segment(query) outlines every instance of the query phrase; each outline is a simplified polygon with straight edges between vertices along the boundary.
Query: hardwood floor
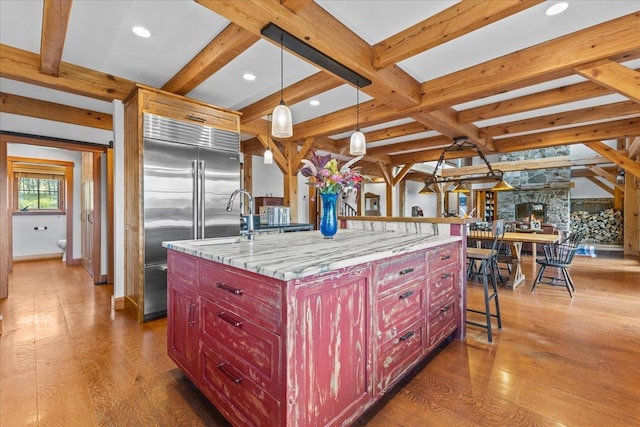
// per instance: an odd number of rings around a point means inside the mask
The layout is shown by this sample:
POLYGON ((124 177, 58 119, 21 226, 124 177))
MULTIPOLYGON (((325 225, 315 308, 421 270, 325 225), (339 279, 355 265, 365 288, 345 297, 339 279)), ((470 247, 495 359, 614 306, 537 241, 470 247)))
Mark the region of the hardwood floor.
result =
MULTIPOLYGON (((531 257, 524 257, 524 270, 528 280, 515 290, 499 289, 504 329, 495 332, 493 345, 486 342, 486 330, 469 326, 467 340, 451 342, 375 414, 367 415, 367 426, 621 426, 640 425, 640 263, 639 259, 575 257, 571 272, 578 290, 572 300, 565 289, 543 286, 530 293, 535 267, 531 257)), ((10 282, 10 298, 0 301, 0 313, 4 316, 0 347, 0 425, 4 427, 23 426, 225 426, 229 425, 166 356, 166 320, 159 320, 140 325, 123 313, 110 311, 110 286, 93 286, 82 267, 66 267, 58 260, 16 263, 10 282)), ((469 303, 480 303, 479 284, 469 283, 469 303)))

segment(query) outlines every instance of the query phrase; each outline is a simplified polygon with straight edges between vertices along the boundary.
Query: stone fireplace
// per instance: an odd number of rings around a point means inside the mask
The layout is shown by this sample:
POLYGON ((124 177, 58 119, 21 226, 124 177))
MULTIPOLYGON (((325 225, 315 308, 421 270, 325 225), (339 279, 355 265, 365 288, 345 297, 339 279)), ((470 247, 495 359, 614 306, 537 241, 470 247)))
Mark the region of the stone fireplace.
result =
MULTIPOLYGON (((515 172, 508 172, 503 176, 516 189, 512 191, 505 191, 500 193, 498 201, 498 217, 507 221, 521 221, 523 217, 517 217, 517 206, 534 205, 544 205, 544 222, 555 225, 559 230, 570 231, 570 179, 571 173, 570 168, 555 168, 551 169, 526 170, 515 172)), ((550 157, 569 155, 569 146, 561 146, 542 149, 501 154, 499 158, 500 162, 515 161, 529 159, 542 159, 550 157)), ((526 216, 530 218, 531 211, 526 216)))

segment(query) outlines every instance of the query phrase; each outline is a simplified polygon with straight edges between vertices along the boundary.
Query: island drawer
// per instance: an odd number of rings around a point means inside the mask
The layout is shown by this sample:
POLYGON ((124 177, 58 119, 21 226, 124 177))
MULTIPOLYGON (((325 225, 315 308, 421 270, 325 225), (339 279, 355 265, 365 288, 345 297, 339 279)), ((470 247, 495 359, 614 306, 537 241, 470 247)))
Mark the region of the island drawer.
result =
POLYGON ((415 362, 419 360, 423 353, 425 336, 424 318, 420 318, 418 321, 404 329, 393 339, 380 346, 377 353, 377 373, 375 383, 375 391, 378 392, 385 390, 397 379, 409 369, 415 362))
POLYGON ((459 254, 458 244, 451 243, 431 250, 428 254, 428 259, 429 271, 433 272, 436 270, 444 268, 451 265, 456 265, 458 262, 458 252, 459 254))
POLYGON ((209 300, 201 296, 201 322, 202 340, 209 344, 214 342, 223 343, 237 369, 270 393, 275 394, 281 380, 279 376, 280 354, 280 337, 273 333, 255 324, 238 312, 209 300))
POLYGON ((457 325, 457 309, 455 296, 451 296, 441 304, 440 307, 428 314, 428 350, 432 349, 441 342, 455 330, 457 325))
POLYGON ((379 342, 384 342, 396 336, 400 330, 404 329, 418 319, 424 316, 425 292, 422 281, 417 281, 409 285, 401 288, 395 288, 394 292, 378 301, 377 318, 377 338, 379 342))
POLYGON ((280 402, 253 382, 250 376, 243 372, 243 368, 237 363, 237 359, 220 343, 213 342, 211 347, 207 344, 202 343, 200 352, 202 369, 200 388, 203 392, 215 405, 234 425, 257 426, 282 426, 281 417, 280 402))
POLYGON ((453 268, 447 268, 449 269, 437 271, 429 277, 427 288, 428 290, 428 295, 427 299, 428 303, 427 312, 431 313, 432 311, 440 308, 447 299, 455 295, 457 283, 457 275, 453 268))
POLYGON ((425 279, 425 254, 421 252, 397 257, 379 264, 374 267, 374 283, 377 283, 378 289, 378 297, 382 296, 396 286, 401 286, 417 279, 425 279))
POLYGON ((250 275, 217 266, 207 262, 200 262, 200 294, 214 301, 222 301, 241 310, 249 317, 262 324, 266 321, 273 326, 275 331, 279 331, 282 320, 281 306, 282 302, 282 292, 280 286, 250 275))

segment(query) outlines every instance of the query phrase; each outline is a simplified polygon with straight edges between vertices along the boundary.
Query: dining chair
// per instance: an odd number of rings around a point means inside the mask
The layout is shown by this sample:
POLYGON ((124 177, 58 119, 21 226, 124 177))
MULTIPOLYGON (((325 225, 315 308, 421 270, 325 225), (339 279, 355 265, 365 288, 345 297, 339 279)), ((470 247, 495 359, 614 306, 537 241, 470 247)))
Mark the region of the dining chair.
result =
POLYGON ((505 230, 504 220, 497 220, 492 223, 491 229, 486 229, 470 228, 467 239, 468 243, 467 252, 467 280, 473 276, 478 276, 482 279, 484 298, 484 310, 480 310, 472 308, 467 308, 467 312, 485 315, 485 321, 481 322, 472 320, 467 320, 467 324, 487 328, 488 342, 492 343, 492 317, 497 320, 498 329, 502 328, 496 276, 497 274, 497 260, 499 249, 503 239, 505 230), (492 313, 490 303, 492 299, 494 301, 495 309, 495 313, 492 313), (491 289, 488 287, 491 282, 491 289))
POLYGON ((530 291, 533 293, 538 285, 543 284, 554 286, 565 286, 572 299, 575 291, 575 286, 573 281, 569 274, 568 270, 577 251, 580 243, 587 231, 586 227, 576 231, 560 242, 543 246, 544 252, 544 257, 536 259, 536 263, 540 265, 538 273, 530 291), (545 270, 549 267, 557 268, 560 272, 560 276, 544 276, 545 270))

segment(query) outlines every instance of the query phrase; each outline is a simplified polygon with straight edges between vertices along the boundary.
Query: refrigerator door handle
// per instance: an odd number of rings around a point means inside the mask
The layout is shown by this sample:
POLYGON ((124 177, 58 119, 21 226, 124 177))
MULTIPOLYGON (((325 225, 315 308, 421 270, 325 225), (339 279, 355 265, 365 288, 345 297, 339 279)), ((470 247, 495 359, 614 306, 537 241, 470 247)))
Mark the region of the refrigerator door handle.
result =
POLYGON ((193 174, 192 186, 192 239, 198 239, 197 230, 198 210, 199 200, 198 202, 199 194, 199 177, 197 161, 193 159, 192 163, 192 176, 193 174))
POLYGON ((200 221, 200 238, 205 239, 205 199, 206 191, 205 187, 206 177, 205 170, 206 172, 205 165, 205 161, 201 160, 199 163, 200 169, 200 213, 199 217, 200 221))

